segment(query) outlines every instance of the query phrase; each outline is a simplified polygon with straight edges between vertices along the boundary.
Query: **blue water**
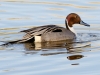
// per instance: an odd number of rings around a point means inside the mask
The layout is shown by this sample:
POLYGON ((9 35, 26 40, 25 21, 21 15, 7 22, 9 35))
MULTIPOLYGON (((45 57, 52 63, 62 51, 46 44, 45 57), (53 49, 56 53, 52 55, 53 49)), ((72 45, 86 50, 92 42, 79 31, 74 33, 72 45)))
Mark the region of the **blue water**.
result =
MULTIPOLYGON (((99 22, 100 15, 99 17, 100 9, 100 1, 98 0, 82 0, 84 1, 76 0, 49 0, 22 0, 1 0, 0 3, 0 41, 15 40, 21 38, 23 35, 19 33, 19 31, 33 27, 42 26, 40 25, 56 24, 64 27, 65 21, 66 16, 70 13, 76 13, 80 16, 83 21, 91 25, 91 27, 85 27, 77 25, 74 27, 78 34, 79 35, 78 40, 83 42, 85 43, 74 43, 66 45, 65 43, 38 43, 34 45, 33 43, 14 44, 6 46, 0 46, 0 75, 55 75, 82 75, 100 75, 100 70, 99 72, 100 66, 99 60, 100 54, 100 43, 99 45, 100 39, 99 35, 100 33, 100 20, 99 22), (89 42, 84 42, 84 41, 88 41, 89 42)), ((0 42, 1 45, 5 42, 0 42)))

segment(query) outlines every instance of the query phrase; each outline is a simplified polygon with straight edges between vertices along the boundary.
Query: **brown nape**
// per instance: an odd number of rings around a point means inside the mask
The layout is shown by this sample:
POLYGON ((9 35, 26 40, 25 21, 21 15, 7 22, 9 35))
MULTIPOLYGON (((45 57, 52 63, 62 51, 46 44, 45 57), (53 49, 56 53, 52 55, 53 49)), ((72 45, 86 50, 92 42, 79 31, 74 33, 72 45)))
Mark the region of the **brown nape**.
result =
POLYGON ((71 27, 73 27, 73 24, 80 24, 81 18, 79 17, 80 16, 75 13, 70 13, 72 14, 69 14, 66 18, 68 22, 68 25, 71 27))

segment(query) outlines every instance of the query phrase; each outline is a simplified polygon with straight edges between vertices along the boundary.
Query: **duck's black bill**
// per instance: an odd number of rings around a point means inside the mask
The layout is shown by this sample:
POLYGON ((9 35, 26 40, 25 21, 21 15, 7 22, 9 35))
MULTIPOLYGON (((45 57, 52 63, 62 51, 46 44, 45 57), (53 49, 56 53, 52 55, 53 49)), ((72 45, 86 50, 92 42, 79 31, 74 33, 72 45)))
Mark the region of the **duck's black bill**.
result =
POLYGON ((85 26, 90 27, 90 25, 82 21, 81 20, 80 24, 85 26))

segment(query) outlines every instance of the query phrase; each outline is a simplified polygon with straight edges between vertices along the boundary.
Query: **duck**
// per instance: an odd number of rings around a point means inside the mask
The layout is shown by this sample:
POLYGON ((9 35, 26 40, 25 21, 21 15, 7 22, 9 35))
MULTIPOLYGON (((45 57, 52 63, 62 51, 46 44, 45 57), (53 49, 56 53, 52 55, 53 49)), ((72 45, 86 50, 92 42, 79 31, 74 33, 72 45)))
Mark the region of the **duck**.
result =
POLYGON ((90 25, 82 21, 79 15, 75 13, 72 13, 68 14, 68 15, 65 19, 65 26, 67 27, 63 28, 65 27, 61 27, 57 25, 46 25, 32 28, 25 30, 19 31, 22 32, 26 33, 21 40, 17 41, 21 43, 22 42, 26 42, 30 40, 36 42, 50 42, 59 41, 68 40, 72 40, 76 39, 76 35, 77 35, 73 27, 75 24, 78 24, 90 27, 90 25))

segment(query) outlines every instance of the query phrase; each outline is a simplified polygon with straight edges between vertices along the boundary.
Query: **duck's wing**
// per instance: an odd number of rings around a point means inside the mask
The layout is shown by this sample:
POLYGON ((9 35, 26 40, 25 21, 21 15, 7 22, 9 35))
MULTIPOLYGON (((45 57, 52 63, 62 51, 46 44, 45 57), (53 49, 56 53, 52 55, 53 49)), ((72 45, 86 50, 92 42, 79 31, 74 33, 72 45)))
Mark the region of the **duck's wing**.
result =
POLYGON ((21 41, 18 42, 25 42, 33 38, 35 37, 33 36, 40 36, 51 31, 54 31, 58 29, 59 29, 63 28, 55 25, 45 25, 47 26, 42 26, 33 28, 26 30, 20 31, 22 32, 26 32, 26 34, 21 41))
POLYGON ((30 32, 35 32, 44 30, 48 28, 57 27, 59 26, 53 25, 45 25, 47 26, 43 26, 35 27, 30 29, 19 31, 22 32, 27 32, 25 33, 30 32))

